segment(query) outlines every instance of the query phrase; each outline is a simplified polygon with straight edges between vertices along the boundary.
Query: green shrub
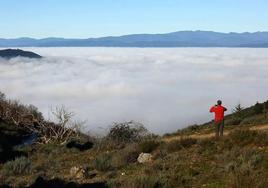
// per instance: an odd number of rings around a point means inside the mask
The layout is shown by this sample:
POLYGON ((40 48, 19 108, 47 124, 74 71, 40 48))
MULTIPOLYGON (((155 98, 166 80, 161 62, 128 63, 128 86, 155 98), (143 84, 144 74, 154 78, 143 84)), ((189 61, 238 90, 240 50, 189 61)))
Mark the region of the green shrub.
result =
POLYGON ((133 178, 135 179, 131 179, 124 183, 122 184, 125 184, 121 187, 134 188, 157 188, 161 187, 158 181, 158 178, 157 178, 153 176, 140 176, 138 177, 133 178))
POLYGON ((235 119, 242 119, 243 115, 244 117, 243 109, 244 111, 244 107, 242 107, 242 106, 240 103, 236 106, 235 107, 233 110, 233 114, 235 117, 235 119))
POLYGON ((121 167, 127 165, 127 164, 136 162, 139 155, 141 151, 140 150, 137 144, 131 144, 127 146, 126 147, 115 154, 113 156, 112 161, 112 165, 115 167, 121 167))
POLYGON ((201 148, 200 147, 201 152, 206 151, 214 152, 217 148, 216 143, 215 145, 215 140, 211 138, 205 138, 207 139, 203 139, 199 140, 198 144, 199 144, 201 148))
POLYGON ((241 118, 240 118, 234 117, 236 118, 232 118, 229 122, 228 120, 228 125, 239 125, 241 123, 243 119, 241 118))
POLYGON ((106 183, 107 187, 112 188, 121 188, 121 183, 117 180, 119 179, 113 178, 109 178, 106 183))
POLYGON ((159 142, 155 140, 145 140, 140 143, 139 144, 140 150, 145 153, 150 153, 156 149, 159 145, 159 142))
POLYGON ((252 144, 260 146, 264 146, 268 145, 268 134, 264 132, 260 132, 246 129, 240 129, 242 130, 237 130, 233 131, 229 134, 229 138, 234 144, 242 146, 250 144, 252 144))
POLYGON ((3 170, 2 168, 3 174, 8 175, 17 175, 28 174, 30 173, 32 168, 32 164, 30 160, 28 158, 24 157, 19 157, 21 158, 16 158, 15 160, 6 162, 3 166, 3 170))
POLYGON ((112 158, 111 154, 103 154, 98 156, 93 160, 92 164, 93 168, 99 171, 107 171, 112 169, 112 158))
POLYGON ((184 138, 181 138, 180 143, 182 147, 187 148, 188 148, 197 143, 197 139, 191 138, 192 137, 188 137, 184 138))
POLYGON ((185 128, 177 130, 176 133, 170 134, 173 135, 180 135, 192 133, 198 131, 202 128, 202 126, 195 124, 194 125, 190 125, 185 128))
POLYGON ((222 161, 223 162, 225 166, 224 167, 226 173, 229 177, 227 178, 228 182, 228 187, 242 188, 247 187, 245 188, 255 187, 259 187, 259 183, 263 184, 264 182, 259 181, 259 180, 263 179, 258 174, 255 169, 256 169, 260 165, 264 158, 264 156, 260 153, 252 149, 243 149, 235 147, 231 150, 224 153, 218 156, 218 160, 222 161), (261 179, 258 180, 258 178, 261 178, 261 179))
POLYGON ((178 151, 182 149, 182 147, 179 140, 173 140, 171 141, 167 143, 166 142, 166 146, 165 144, 164 146, 168 153, 169 152, 170 153, 178 151))
POLYGON ((253 142, 257 135, 257 132, 255 131, 245 130, 239 129, 241 130, 236 130, 231 132, 229 136, 232 141, 239 145, 246 145, 253 142))
POLYGON ((256 187, 256 179, 255 174, 252 173, 249 168, 251 167, 246 165, 239 168, 236 168, 234 172, 232 172, 228 182, 228 187, 237 188, 249 188, 256 187))
POLYGON ((241 125, 255 125, 266 124, 268 123, 268 119, 266 117, 265 119, 265 114, 260 114, 256 115, 250 116, 244 118, 240 124, 241 125))
POLYGON ((140 141, 143 137, 147 135, 148 133, 147 129, 141 124, 133 121, 129 121, 131 122, 115 123, 114 123, 107 136, 107 138, 118 144, 127 143, 131 143, 140 141))
POLYGON ((259 146, 268 146, 268 133, 266 132, 261 132, 263 133, 259 132, 258 131, 258 136, 255 141, 255 144, 259 146))
POLYGON ((263 104, 261 104, 257 102, 254 106, 254 110, 255 114, 261 114, 263 111, 263 104))
POLYGON ((99 138, 96 142, 93 147, 93 149, 97 151, 97 153, 105 151, 110 151, 116 149, 120 149, 124 147, 124 144, 119 144, 108 138, 106 137, 102 137, 104 138, 99 138))
POLYGON ((222 161, 223 161, 224 164, 226 164, 225 168, 227 173, 228 173, 240 167, 244 167, 248 165, 250 167, 247 169, 251 169, 252 170, 257 167, 257 165, 261 163, 264 157, 263 156, 261 153, 259 153, 253 149, 246 149, 235 147, 229 151, 225 152, 222 154, 217 156, 218 159, 222 161))

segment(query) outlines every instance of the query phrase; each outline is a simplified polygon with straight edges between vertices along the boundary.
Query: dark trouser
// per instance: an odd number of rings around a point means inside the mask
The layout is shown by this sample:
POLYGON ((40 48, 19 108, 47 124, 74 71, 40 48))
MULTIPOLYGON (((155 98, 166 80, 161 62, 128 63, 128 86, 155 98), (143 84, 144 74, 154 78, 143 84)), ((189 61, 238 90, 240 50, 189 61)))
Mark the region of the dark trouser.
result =
POLYGON ((217 121, 213 122, 215 123, 215 135, 217 139, 219 136, 223 136, 224 122, 224 120, 220 120, 222 121, 217 121))

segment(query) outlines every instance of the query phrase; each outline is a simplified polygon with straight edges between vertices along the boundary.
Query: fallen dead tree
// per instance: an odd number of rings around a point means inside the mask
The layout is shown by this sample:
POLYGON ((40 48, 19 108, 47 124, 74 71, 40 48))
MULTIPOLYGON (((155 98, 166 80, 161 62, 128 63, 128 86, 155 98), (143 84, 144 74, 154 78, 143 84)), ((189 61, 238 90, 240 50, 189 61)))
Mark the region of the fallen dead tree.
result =
POLYGON ((54 122, 42 121, 40 122, 35 120, 30 124, 25 124, 22 126, 26 126, 27 129, 36 134, 39 136, 38 142, 41 143, 47 143, 54 142, 58 143, 63 144, 72 139, 78 137, 80 133, 79 128, 81 124, 70 121, 74 114, 72 112, 68 112, 63 106, 61 107, 56 107, 52 112, 52 113, 55 117, 57 122, 55 124, 54 122))

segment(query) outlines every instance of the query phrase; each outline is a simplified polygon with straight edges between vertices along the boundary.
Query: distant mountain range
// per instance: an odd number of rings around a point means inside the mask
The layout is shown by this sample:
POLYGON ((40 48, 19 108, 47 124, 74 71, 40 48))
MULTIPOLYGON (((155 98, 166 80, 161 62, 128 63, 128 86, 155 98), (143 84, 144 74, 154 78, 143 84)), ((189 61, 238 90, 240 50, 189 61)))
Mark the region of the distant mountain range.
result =
POLYGON ((257 32, 251 33, 247 32, 243 33, 223 33, 208 31, 180 31, 178 32, 169 33, 163 34, 137 34, 120 36, 82 39, 49 38, 39 39, 28 38, 6 39, 0 39, 0 47, 241 47, 268 48, 268 32, 257 32))
POLYGON ((16 57, 20 57, 35 58, 41 58, 43 57, 35 53, 29 51, 25 51, 18 49, 6 49, 4 50, 0 50, 0 57, 4 58, 9 59, 16 57))

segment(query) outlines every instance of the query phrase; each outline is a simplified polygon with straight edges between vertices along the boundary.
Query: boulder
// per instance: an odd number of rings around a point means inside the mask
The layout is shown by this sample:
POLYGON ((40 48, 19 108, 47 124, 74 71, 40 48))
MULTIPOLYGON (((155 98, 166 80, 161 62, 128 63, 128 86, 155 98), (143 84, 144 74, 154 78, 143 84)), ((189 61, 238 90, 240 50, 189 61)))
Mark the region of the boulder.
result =
POLYGON ((78 179, 82 179, 86 177, 86 170, 80 167, 77 167, 75 166, 71 168, 70 170, 70 174, 73 178, 74 177, 78 179))
POLYGON ((91 179, 97 176, 97 172, 93 170, 94 171, 91 171, 87 168, 79 167, 75 166, 71 168, 70 171, 70 175, 75 178, 78 179, 91 179))
POLYGON ((147 163, 152 161, 152 155, 149 153, 141 153, 138 158, 139 159, 137 159, 139 163, 147 163))

